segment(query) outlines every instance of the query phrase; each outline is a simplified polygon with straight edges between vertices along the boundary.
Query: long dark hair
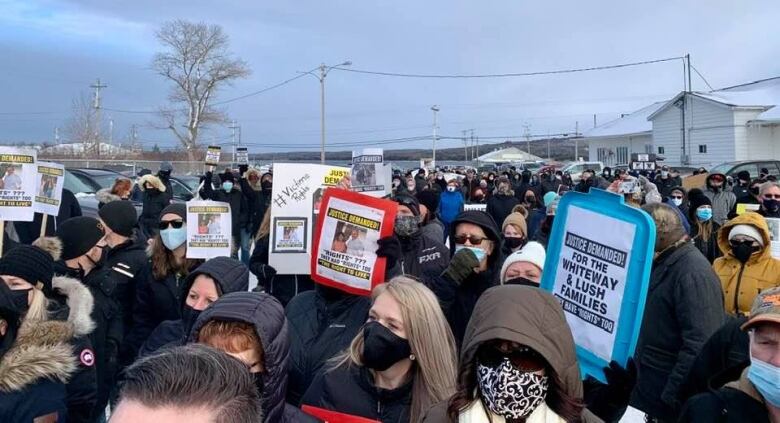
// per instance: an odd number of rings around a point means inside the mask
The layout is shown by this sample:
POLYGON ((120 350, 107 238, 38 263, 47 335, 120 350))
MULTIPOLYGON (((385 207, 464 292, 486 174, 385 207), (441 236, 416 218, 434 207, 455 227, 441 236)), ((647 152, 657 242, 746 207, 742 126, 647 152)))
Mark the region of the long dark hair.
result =
MULTIPOLYGON (((582 400, 569 395, 566 391, 563 383, 553 368, 548 364, 545 369, 549 382, 545 403, 550 409, 567 422, 578 423, 582 421, 581 415, 585 406, 582 400)), ((476 374, 476 357, 469 362, 463 364, 458 375, 456 392, 448 402, 447 415, 452 422, 457 422, 461 411, 468 407, 474 400, 481 400, 474 395, 478 390, 478 384, 476 374)))
POLYGON ((160 280, 164 279, 171 274, 180 274, 182 277, 188 275, 190 270, 203 261, 201 260, 183 258, 178 264, 172 251, 167 249, 163 244, 160 234, 158 232, 154 237, 150 251, 152 268, 152 272, 155 280, 160 280))

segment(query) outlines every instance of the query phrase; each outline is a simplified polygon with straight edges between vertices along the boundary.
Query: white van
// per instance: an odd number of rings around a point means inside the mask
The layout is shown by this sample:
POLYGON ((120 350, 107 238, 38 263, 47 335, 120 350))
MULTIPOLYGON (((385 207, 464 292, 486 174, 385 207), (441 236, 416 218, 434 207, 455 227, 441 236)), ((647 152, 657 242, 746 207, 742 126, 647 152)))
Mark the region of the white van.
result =
POLYGON ((603 162, 592 162, 576 161, 578 162, 573 162, 565 166, 562 170, 563 173, 568 172, 571 176, 573 183, 579 182, 581 175, 584 171, 589 169, 594 171, 597 175, 601 174, 604 167, 603 162))

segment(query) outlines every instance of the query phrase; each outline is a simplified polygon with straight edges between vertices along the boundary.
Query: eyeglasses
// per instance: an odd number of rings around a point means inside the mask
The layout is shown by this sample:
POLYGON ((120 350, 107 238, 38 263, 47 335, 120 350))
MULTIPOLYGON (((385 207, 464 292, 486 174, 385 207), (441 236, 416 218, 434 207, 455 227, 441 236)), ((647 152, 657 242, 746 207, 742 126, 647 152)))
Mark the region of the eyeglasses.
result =
POLYGON ((480 364, 490 367, 498 367, 505 359, 509 359, 510 363, 519 370, 525 372, 533 372, 541 370, 546 367, 546 361, 540 354, 528 347, 523 346, 508 352, 501 351, 499 348, 493 345, 485 345, 478 350, 477 355, 477 359, 480 364))
POLYGON ((172 221, 161 221, 159 224, 159 230, 164 230, 170 227, 172 227, 175 229, 181 229, 184 223, 183 220, 174 220, 172 221))
POLYGON ((763 197, 766 199, 775 199, 780 200, 780 194, 774 194, 776 195, 770 194, 763 194, 763 197))
POLYGON ((481 237, 473 235, 457 235, 453 237, 456 244, 465 244, 467 240, 473 245, 481 245, 482 242, 489 239, 486 237, 481 237))
POLYGON ((676 199, 683 199, 683 197, 681 196, 671 196, 671 198, 676 199))

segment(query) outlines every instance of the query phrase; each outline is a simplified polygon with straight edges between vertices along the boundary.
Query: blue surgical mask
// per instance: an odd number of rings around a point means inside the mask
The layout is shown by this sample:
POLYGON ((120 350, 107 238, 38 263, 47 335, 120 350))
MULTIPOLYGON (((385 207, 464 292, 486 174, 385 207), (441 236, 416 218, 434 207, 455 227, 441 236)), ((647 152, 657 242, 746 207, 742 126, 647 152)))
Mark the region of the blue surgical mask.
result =
POLYGON ((226 181, 222 183, 222 186, 223 190, 227 192, 231 191, 233 187, 233 183, 228 181, 226 181))
POLYGON ((448 186, 447 189, 449 192, 454 192, 456 189, 456 187, 454 186, 448 186))
POLYGON ((186 241, 187 235, 187 229, 185 224, 180 228, 171 228, 165 229, 160 231, 160 235, 164 246, 169 250, 173 251, 180 246, 186 241))
POLYGON ((766 401, 776 407, 780 407, 780 368, 752 357, 751 358, 751 364, 748 373, 748 378, 766 401))
POLYGON ((462 249, 468 249, 472 251, 475 255, 477 259, 480 264, 486 257, 487 253, 482 248, 470 246, 460 245, 456 245, 455 248, 455 253, 456 253, 462 249))
POLYGON ((673 204, 678 207, 682 205, 682 198, 673 198, 672 201, 673 204))
POLYGON ((712 209, 710 208, 698 208, 696 211, 696 215, 699 220, 705 222, 711 219, 713 214, 712 209))

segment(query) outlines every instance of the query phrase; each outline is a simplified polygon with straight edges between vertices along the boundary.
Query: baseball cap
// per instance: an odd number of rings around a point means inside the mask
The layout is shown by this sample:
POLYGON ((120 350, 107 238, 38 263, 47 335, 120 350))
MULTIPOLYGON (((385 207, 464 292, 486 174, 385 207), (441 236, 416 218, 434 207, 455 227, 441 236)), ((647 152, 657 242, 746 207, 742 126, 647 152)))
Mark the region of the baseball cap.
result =
POLYGON ((772 322, 780 324, 780 287, 775 287, 761 292, 756 297, 752 305, 749 319, 740 327, 744 331, 758 323, 763 322, 772 322))

